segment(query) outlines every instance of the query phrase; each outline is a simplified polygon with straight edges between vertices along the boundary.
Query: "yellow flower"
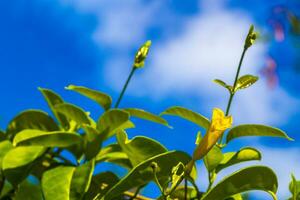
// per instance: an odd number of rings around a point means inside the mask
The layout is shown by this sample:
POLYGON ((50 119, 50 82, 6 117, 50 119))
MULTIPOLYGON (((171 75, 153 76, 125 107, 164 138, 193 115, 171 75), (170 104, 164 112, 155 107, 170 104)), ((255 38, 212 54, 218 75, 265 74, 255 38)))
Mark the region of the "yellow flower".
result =
POLYGON ((151 41, 149 40, 145 42, 140 48, 137 52, 135 56, 134 65, 134 67, 139 68, 143 67, 144 66, 144 62, 147 56, 151 45, 151 41))
POLYGON ((221 137, 225 130, 231 127, 232 125, 233 120, 231 116, 225 116, 223 111, 217 108, 216 107, 213 111, 210 127, 208 129, 206 134, 199 144, 198 145, 194 152, 193 156, 193 160, 199 160, 203 158, 211 149, 217 142, 220 137, 221 137))

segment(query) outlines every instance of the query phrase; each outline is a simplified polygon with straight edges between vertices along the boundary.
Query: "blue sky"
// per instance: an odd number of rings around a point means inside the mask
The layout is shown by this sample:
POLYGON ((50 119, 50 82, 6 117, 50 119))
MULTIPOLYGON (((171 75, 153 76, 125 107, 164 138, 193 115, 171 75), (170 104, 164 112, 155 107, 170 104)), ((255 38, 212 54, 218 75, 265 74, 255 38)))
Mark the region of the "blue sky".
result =
MULTIPOLYGON (((228 148, 232 150, 247 145, 253 145, 262 150, 264 157, 262 163, 268 165, 276 163, 274 168, 280 179, 279 195, 286 198, 289 175, 292 171, 300 178, 300 163, 296 163, 300 158, 298 127, 300 114, 299 75, 299 50, 294 45, 300 39, 290 34, 288 24, 284 23, 285 41, 275 41, 270 23, 271 17, 284 22, 284 17, 280 14, 273 16, 271 11, 275 6, 282 5, 296 12, 300 5, 295 1, 273 1, 245 0, 233 1, 221 0, 191 1, 170 0, 166 1, 110 0, 105 1, 91 0, 24 0, 10 1, 0 1, 0 20, 1 24, 0 41, 1 90, 0 125, 3 130, 13 116, 24 109, 33 108, 49 110, 36 87, 51 88, 59 93, 68 101, 82 106, 92 112, 92 116, 97 117, 101 112, 96 105, 85 99, 64 89, 68 84, 83 85, 109 93, 115 100, 129 72, 136 49, 147 39, 151 39, 153 43, 145 68, 136 72, 120 107, 136 107, 159 113, 171 105, 180 105, 193 109, 209 117, 212 109, 218 107, 225 109, 228 97, 226 92, 211 81, 216 77, 232 83, 246 33, 250 24, 256 26, 263 37, 248 51, 241 74, 250 73, 261 76, 260 81, 250 89, 240 92, 234 100, 232 110, 235 124, 246 123, 264 123, 281 128, 297 141, 293 142, 272 138, 260 139, 254 138, 241 140, 228 148), (276 72, 278 83, 272 88, 268 83, 268 77, 262 75, 268 57, 275 60, 277 65, 276 72)), ((168 129, 148 122, 138 121, 137 129, 130 132, 130 136, 141 134, 155 138, 171 149, 185 150, 189 152, 193 150, 197 127, 182 120, 172 118, 168 118, 174 129, 168 129)))

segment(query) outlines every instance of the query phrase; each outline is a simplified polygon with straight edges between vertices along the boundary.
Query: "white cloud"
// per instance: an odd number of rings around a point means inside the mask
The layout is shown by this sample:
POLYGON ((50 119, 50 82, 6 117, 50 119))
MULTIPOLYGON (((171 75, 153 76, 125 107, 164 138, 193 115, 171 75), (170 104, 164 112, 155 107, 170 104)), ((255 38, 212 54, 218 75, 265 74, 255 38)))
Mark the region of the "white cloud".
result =
MULTIPOLYGON (((219 182, 223 177, 227 176, 237 170, 247 166, 256 165, 262 165, 270 167, 274 171, 277 176, 279 184, 277 195, 278 195, 278 199, 287 199, 290 195, 289 189, 288 189, 291 178, 291 173, 293 173, 297 179, 300 179, 300 162, 299 164, 300 156, 300 150, 297 148, 288 148, 282 149, 263 146, 258 146, 256 147, 262 154, 262 161, 256 161, 246 162, 242 164, 235 165, 224 170, 220 172, 216 181, 215 180, 215 184, 219 182)), ((208 180, 206 180, 207 174, 204 165, 200 164, 198 167, 198 171, 199 177, 198 183, 201 189, 206 189, 208 184, 208 180), (199 178, 204 177, 206 178, 199 178)), ((260 199, 272 199, 267 193, 261 192, 250 192, 260 199)))

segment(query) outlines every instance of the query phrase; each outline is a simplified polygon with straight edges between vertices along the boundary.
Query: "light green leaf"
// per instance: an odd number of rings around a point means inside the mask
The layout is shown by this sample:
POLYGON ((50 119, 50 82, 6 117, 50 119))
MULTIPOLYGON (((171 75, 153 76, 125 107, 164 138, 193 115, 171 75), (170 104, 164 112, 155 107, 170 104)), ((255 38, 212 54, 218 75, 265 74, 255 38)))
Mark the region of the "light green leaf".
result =
POLYGON ((130 115, 135 117, 147 120, 164 125, 168 127, 171 127, 169 126, 167 121, 161 117, 146 111, 141 109, 131 108, 130 108, 123 109, 128 112, 129 112, 130 115))
POLYGON ((236 194, 226 199, 227 200, 243 200, 243 198, 241 194, 236 194))
POLYGON ((53 119, 46 113, 42 111, 36 110, 26 110, 17 115, 9 124, 7 128, 7 133, 11 135, 11 139, 14 135, 22 130, 27 129, 36 129, 46 131, 55 131, 59 130, 59 129, 57 125, 53 119))
POLYGON ((32 146, 28 147, 18 147, 14 148, 7 152, 3 159, 2 164, 2 169, 6 178, 10 182, 14 185, 16 185, 23 181, 28 175, 31 169, 34 165, 34 161, 38 160, 39 157, 43 155, 46 149, 47 148, 36 146, 32 146))
POLYGON ((181 162, 185 165, 191 160, 190 156, 183 152, 177 151, 169 151, 171 152, 166 152, 153 157, 141 163, 135 167, 123 178, 109 190, 101 200, 110 200, 123 193, 123 192, 138 186, 144 185, 153 180, 153 171, 151 167, 151 163, 156 162, 159 168, 157 176, 161 184, 165 184, 167 182, 168 178, 171 174, 172 167, 176 165, 181 162))
POLYGON ((264 166, 252 166, 240 170, 230 175, 222 180, 214 187, 205 194, 201 200, 222 200, 236 194, 252 190, 260 190, 268 192, 273 198, 275 200, 277 199, 275 195, 277 191, 278 185, 277 178, 273 171, 269 168, 264 166))
POLYGON ((182 107, 176 106, 169 108, 160 114, 163 115, 168 115, 177 116, 192 122, 206 129, 208 129, 210 125, 210 121, 205 117, 201 115, 200 114, 188 109, 182 107))
POLYGON ((45 131, 29 129, 26 129, 16 134, 15 139, 14 137, 13 144, 14 146, 19 145, 23 145, 21 146, 28 145, 32 145, 48 147, 67 147, 75 144, 83 142, 81 136, 77 133, 62 131, 45 132, 45 131))
POLYGON ((71 183, 73 174, 75 170, 75 167, 72 167, 60 166, 55 168, 54 168, 47 171, 43 174, 42 181, 42 188, 45 200, 69 200, 71 183))
POLYGON ((237 80, 237 81, 234 91, 235 93, 238 90, 247 88, 254 84, 258 79, 258 77, 257 76, 249 75, 245 75, 241 77, 237 80))
POLYGON ((2 166, 2 162, 4 157, 8 151, 10 151, 13 147, 13 146, 10 141, 6 140, 5 140, 1 142, 0 143, 0 166, 2 166))
POLYGON ((289 140, 293 140, 292 138, 288 137, 288 135, 280 129, 268 126, 256 124, 243 124, 245 125, 240 125, 235 127, 230 130, 229 131, 227 135, 226 142, 227 143, 232 140, 240 137, 251 136, 263 136, 280 137, 285 138, 289 140))
POLYGON ((42 191, 40 185, 38 185, 28 182, 30 181, 24 180, 18 187, 18 189, 15 194, 14 200, 42 200, 42 191))
POLYGON ((127 154, 122 151, 122 149, 119 144, 112 144, 105 147, 97 154, 96 158, 96 162, 109 162, 114 163, 123 167, 130 169, 132 168, 132 165, 128 158, 127 154))
POLYGON ((78 125, 82 126, 84 124, 91 124, 89 117, 86 112, 79 107, 72 104, 67 103, 63 103, 55 106, 55 110, 59 113, 63 114, 67 119, 75 121, 78 125))
POLYGON ((227 84, 223 81, 219 79, 215 79, 214 82, 219 85, 225 88, 231 93, 233 92, 233 87, 227 84))
POLYGON ((180 184, 180 183, 183 179, 185 174, 185 165, 183 163, 179 162, 177 165, 172 168, 171 183, 170 191, 171 191, 180 184))
POLYGON ((292 179, 289 185, 289 189, 292 195, 293 196, 289 199, 294 200, 298 200, 300 197, 300 181, 297 181, 294 175, 292 173, 291 176, 292 179))
POLYGON ((129 113, 121 110, 119 109, 112 109, 110 110, 105 112, 99 119, 97 125, 97 129, 99 130, 100 134, 104 134, 106 136, 102 137, 106 139, 108 138, 115 134, 118 129, 123 128, 121 127, 125 125, 124 124, 128 123, 129 117, 129 113))
POLYGON ((217 173, 223 169, 241 162, 257 160, 261 160, 261 155, 259 151, 254 148, 250 147, 246 147, 241 149, 237 152, 229 152, 224 154, 224 158, 223 159, 219 164, 216 169, 216 173, 217 173))
MULTIPOLYGON (((92 181, 89 189, 84 199, 87 200, 95 199, 96 196, 99 199, 111 188, 119 181, 119 178, 113 173, 109 171, 105 172, 103 172, 92 177, 92 181)), ((121 197, 117 197, 116 199, 122 199, 121 197)))
POLYGON ((95 164, 94 160, 92 160, 76 168, 73 174, 70 187, 70 200, 78 200, 82 199, 85 194, 88 190, 91 182, 95 164))
POLYGON ((218 146, 214 146, 206 155, 204 158, 204 163, 208 171, 211 172, 217 167, 222 160, 223 159, 223 155, 221 150, 218 146))
POLYGON ((107 110, 111 107, 112 101, 112 100, 110 96, 104 93, 81 86, 70 85, 65 89, 71 90, 77 92, 82 95, 87 97, 96 102, 101 106, 105 109, 103 110, 107 110))
POLYGON ((135 166, 148 159, 159 154, 163 153, 167 151, 167 149, 158 142, 152 139, 143 136, 139 136, 135 137, 131 140, 129 140, 127 135, 124 131, 120 131, 117 133, 117 137, 118 143, 121 147, 123 152, 126 153, 129 159, 133 166, 135 166))
POLYGON ((69 123, 65 116, 57 112, 54 108, 56 105, 64 103, 63 99, 58 95, 58 94, 51 90, 43 88, 38 88, 41 92, 47 102, 49 107, 56 118, 62 126, 62 127, 64 130, 68 130, 69 126, 69 123))

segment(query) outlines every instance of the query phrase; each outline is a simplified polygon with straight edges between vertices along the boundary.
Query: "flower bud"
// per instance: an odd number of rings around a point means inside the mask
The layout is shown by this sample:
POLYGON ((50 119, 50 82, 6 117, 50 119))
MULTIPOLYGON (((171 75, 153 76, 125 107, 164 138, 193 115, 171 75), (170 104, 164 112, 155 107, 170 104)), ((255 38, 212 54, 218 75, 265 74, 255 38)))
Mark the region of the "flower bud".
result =
POLYGON ((149 40, 147 41, 140 47, 135 56, 134 65, 135 68, 142 68, 144 66, 144 62, 147 56, 151 45, 151 41, 149 40))
POLYGON ((251 46, 252 46, 254 42, 257 38, 258 37, 258 33, 254 32, 254 27, 252 24, 249 30, 248 34, 246 38, 244 48, 247 49, 251 46))

